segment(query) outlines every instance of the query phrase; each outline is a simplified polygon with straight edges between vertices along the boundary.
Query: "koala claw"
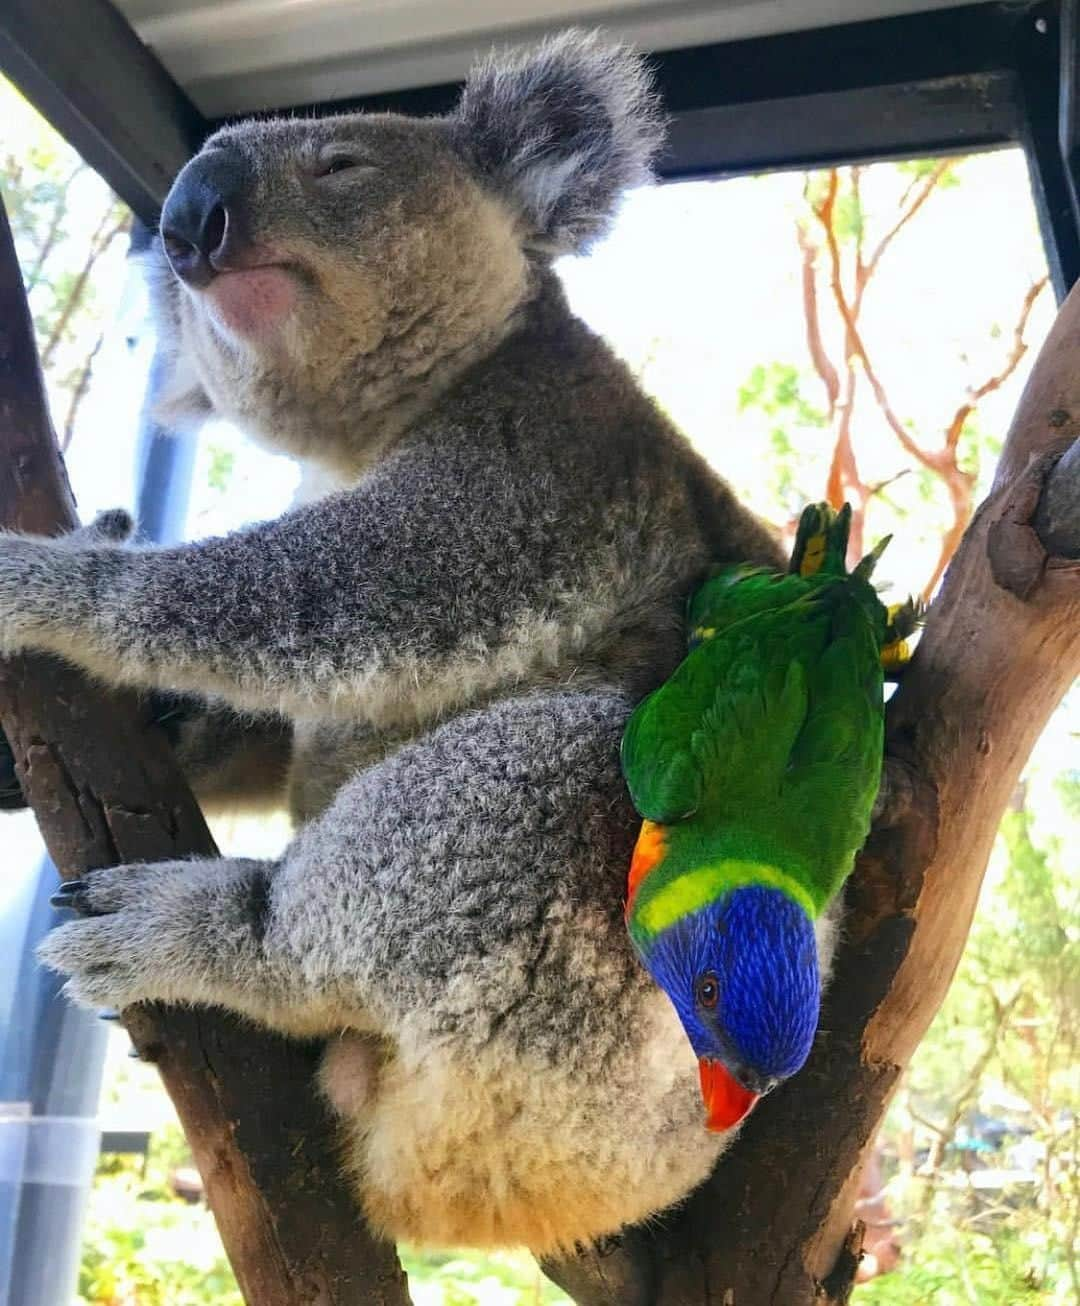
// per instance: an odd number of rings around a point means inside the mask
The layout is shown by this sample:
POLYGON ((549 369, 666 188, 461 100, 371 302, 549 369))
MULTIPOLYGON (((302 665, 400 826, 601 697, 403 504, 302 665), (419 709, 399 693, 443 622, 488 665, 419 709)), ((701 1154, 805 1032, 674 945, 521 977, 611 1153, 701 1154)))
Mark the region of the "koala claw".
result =
POLYGON ((69 997, 91 1010, 122 1009, 137 1002, 162 997, 160 981, 178 957, 186 957, 189 946, 176 894, 164 893, 164 883, 179 884, 160 870, 161 864, 97 868, 81 879, 65 881, 52 898, 55 905, 74 909, 76 916, 52 928, 38 946, 38 958, 44 965, 69 977, 65 989, 69 997))
POLYGON ((87 886, 85 880, 76 878, 62 881, 49 900, 51 906, 57 909, 71 909, 79 911, 89 910, 86 901, 87 886))

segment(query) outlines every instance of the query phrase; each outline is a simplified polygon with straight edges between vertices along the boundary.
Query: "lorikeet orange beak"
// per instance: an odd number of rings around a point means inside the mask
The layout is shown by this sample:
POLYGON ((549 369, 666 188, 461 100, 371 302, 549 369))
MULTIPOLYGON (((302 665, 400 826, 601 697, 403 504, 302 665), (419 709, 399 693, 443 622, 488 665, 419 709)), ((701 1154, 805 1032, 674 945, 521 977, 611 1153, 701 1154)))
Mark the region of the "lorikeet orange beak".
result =
POLYGON ((745 1117, 758 1099, 758 1095, 740 1085, 720 1061, 701 1057, 699 1061, 699 1069, 701 1090, 707 1113, 706 1128, 712 1132, 721 1132, 732 1127, 745 1117))

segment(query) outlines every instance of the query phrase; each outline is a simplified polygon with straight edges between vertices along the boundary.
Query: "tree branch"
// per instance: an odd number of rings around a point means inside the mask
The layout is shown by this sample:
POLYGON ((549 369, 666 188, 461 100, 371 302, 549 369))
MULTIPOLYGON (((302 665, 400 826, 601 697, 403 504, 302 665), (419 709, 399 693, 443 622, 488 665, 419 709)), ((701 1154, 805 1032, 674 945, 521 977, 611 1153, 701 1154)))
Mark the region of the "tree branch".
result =
POLYGON ((812 363, 826 391, 828 416, 831 422, 834 418, 840 393, 839 375, 824 346, 821 329, 820 310, 818 299, 816 264, 818 249, 810 239, 804 225, 800 222, 795 226, 801 253, 801 274, 802 300, 808 350, 812 363))
MULTIPOLYGON (((975 476, 958 465, 957 448, 965 424, 981 399, 1001 386, 1013 374, 1028 349, 1024 336, 1032 309, 1048 279, 1044 277, 1031 286, 1025 296, 1014 334, 1013 346, 1002 368, 970 393, 969 399, 956 410, 940 449, 927 449, 918 443, 899 419, 873 364, 858 325, 863 295, 883 252, 930 195, 949 165, 936 167, 865 265, 857 256, 854 295, 848 296, 843 285, 842 258, 834 220, 839 178, 837 169, 831 169, 825 199, 812 208, 823 229, 831 264, 830 287, 845 330, 847 368, 850 374, 856 361, 865 374, 878 407, 901 447, 917 462, 941 478, 949 495, 953 520, 942 536, 937 563, 923 590, 923 599, 929 601, 960 541, 971 515, 975 476)), ((843 501, 848 485, 857 492, 861 509, 869 496, 858 474, 849 431, 839 430, 828 485, 828 498, 836 507, 843 501), (845 476, 845 465, 854 471, 845 476)), ((855 514, 861 525, 862 512, 855 514)))
POLYGON ((1034 306, 1042 292, 1049 285, 1049 276, 1043 276, 1029 287, 1022 301, 1021 310, 1013 332, 1013 343, 1005 362, 1002 367, 970 392, 970 401, 959 408, 947 430, 945 443, 947 448, 955 449, 967 418, 981 400, 1001 387, 1012 375, 1026 354, 1029 347, 1025 338, 1026 329, 1034 306))
POLYGON ((26 279, 27 293, 31 293, 41 279, 47 261, 59 238, 63 221, 67 213, 67 200, 70 187, 78 175, 85 170, 85 165, 80 163, 71 173, 63 184, 55 202, 48 230, 39 248, 33 265, 26 279))
POLYGON ((1000 388, 1015 371, 1028 349, 1025 334, 1034 304, 1050 280, 1045 276, 1030 286, 1023 299, 1021 310, 1014 332, 1013 345, 1002 367, 970 392, 970 399, 958 408, 946 430, 942 456, 941 476, 949 494, 952 511, 952 521, 942 537, 935 567, 923 590, 923 601, 929 601, 970 520, 976 476, 960 467, 957 453, 959 442, 968 419, 985 396, 1000 388))
MULTIPOLYGON (((123 1014, 139 1052, 157 1063, 188 1136, 230 1259, 250 1306, 407 1306, 407 1293, 393 1248, 367 1235, 340 1169, 334 1128, 313 1090, 317 1048, 277 1038, 216 1011, 141 1006, 123 1014)), ((33 806, 51 855, 65 877, 113 863, 213 854, 210 834, 161 734, 148 728, 134 699, 90 686, 71 669, 40 657, 22 657, 0 664, 0 711, 24 791, 33 806)), ((44 534, 61 533, 76 524, 74 504, 47 411, 31 321, 6 217, 0 207, 0 492, 0 526, 44 534)))
POLYGON ((891 406, 887 393, 871 362, 859 329, 856 315, 845 293, 841 276, 842 260, 838 241, 832 222, 833 202, 836 192, 832 190, 832 200, 815 207, 815 212, 824 230, 832 268, 830 283, 836 305, 845 329, 850 347, 848 357, 857 357, 879 407, 889 426, 905 451, 924 466, 939 472, 941 460, 938 455, 923 449, 911 436, 891 406))
MULTIPOLYGON (((868 489, 859 471, 852 435, 858 380, 851 334, 847 327, 847 321, 857 321, 868 276, 862 260, 862 234, 856 241, 853 295, 849 298, 844 288, 842 256, 835 230, 835 208, 839 193, 839 170, 833 167, 829 170, 825 199, 813 210, 826 230, 826 238, 829 255, 829 281, 835 299, 846 307, 844 341, 844 374, 842 398, 833 407, 836 433, 827 481, 826 498, 833 507, 840 508, 845 501, 855 500, 848 552, 854 557, 862 557, 865 513, 868 489)), ((852 168, 853 193, 859 202, 859 172, 852 168)))
POLYGON ((898 235, 924 205, 952 165, 952 160, 941 160, 925 178, 922 185, 918 185, 918 179, 914 180, 901 197, 899 217, 878 243, 866 264, 866 279, 873 275, 883 256, 898 235))
MULTIPOLYGON (((691 1306, 728 1301, 764 1306, 837 1306, 847 1296, 854 1271, 849 1239, 861 1170, 899 1077, 945 995, 965 942, 992 842, 1021 770, 1043 725, 1080 671, 1080 563, 1080 517, 1054 517, 1066 555, 1048 555, 1040 526, 1048 502, 1075 503, 1080 490, 1080 460, 1073 443, 1080 432, 1080 290, 1078 286, 1067 299, 1035 365, 1002 454, 994 487, 964 537, 928 617, 918 650, 888 706, 886 751, 889 766, 910 780, 910 800, 875 825, 847 890, 848 915, 813 1054, 804 1071, 757 1107, 711 1180, 678 1211, 648 1230, 631 1231, 625 1273, 646 1262, 653 1306, 691 1306)), ((555 1281, 570 1283, 581 1306, 605 1306, 613 1300, 583 1259, 546 1265, 555 1281)), ((612 1281, 614 1251, 605 1257, 605 1278, 612 1281)))
POLYGON ((44 345, 41 354, 41 365, 44 369, 49 367, 62 340, 65 331, 72 317, 82 301, 87 289, 91 272, 98 259, 103 255, 116 237, 128 229, 130 219, 126 212, 111 222, 116 205, 110 205, 93 236, 85 261, 70 289, 69 293, 44 345))
POLYGON ((89 390, 95 362, 98 354, 105 340, 105 331, 101 330, 93 346, 87 355, 76 376, 66 414, 60 442, 61 453, 67 453, 74 434, 76 420, 79 409, 89 390))

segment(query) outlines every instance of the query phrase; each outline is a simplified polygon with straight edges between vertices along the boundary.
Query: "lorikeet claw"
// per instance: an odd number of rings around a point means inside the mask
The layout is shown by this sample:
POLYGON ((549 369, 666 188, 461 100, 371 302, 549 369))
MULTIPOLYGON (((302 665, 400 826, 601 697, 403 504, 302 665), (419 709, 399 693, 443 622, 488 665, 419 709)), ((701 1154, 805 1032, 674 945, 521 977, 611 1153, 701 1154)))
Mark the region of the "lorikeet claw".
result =
POLYGON ((881 650, 880 657, 882 669, 887 677, 895 678, 910 661, 912 654, 907 638, 915 632, 924 619, 926 609, 918 599, 910 598, 902 603, 890 605, 888 609, 888 624, 886 628, 886 641, 881 650))
POLYGON ((910 647, 905 639, 898 639, 884 646, 881 651, 880 657, 882 669, 886 676, 894 676, 907 665, 912 655, 910 647))

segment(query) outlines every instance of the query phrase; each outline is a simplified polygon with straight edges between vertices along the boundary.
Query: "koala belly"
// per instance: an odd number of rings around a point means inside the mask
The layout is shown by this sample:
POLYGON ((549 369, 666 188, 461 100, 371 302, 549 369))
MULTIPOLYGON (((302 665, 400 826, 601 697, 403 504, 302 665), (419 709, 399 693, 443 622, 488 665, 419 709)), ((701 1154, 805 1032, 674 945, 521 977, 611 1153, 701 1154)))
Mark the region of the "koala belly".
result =
POLYGON ((705 1132, 694 1056, 673 1014, 658 1003, 653 1007, 654 1031, 624 1063, 583 1079, 580 1068, 530 1064, 525 1056, 494 1048, 469 1058, 442 1046, 409 1055, 361 1035, 346 1034, 327 1048, 321 1075, 322 1088, 341 1116, 347 1134, 346 1154, 368 1222, 386 1237, 420 1244, 485 1248, 523 1246, 540 1255, 569 1249, 576 1242, 614 1233, 676 1203, 707 1177, 728 1140, 705 1132))

